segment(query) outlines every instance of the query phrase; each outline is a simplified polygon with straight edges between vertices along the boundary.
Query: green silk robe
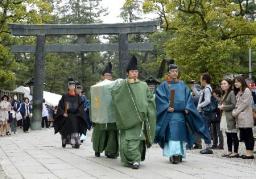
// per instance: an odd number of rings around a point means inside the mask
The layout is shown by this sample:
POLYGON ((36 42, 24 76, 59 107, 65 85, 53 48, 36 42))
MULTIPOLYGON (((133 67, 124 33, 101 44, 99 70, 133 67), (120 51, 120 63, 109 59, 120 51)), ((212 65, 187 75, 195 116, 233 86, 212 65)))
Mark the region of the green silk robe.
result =
POLYGON ((139 162, 145 158, 146 145, 148 147, 150 147, 154 140, 155 133, 156 119, 156 110, 154 97, 150 90, 145 82, 139 81, 129 84, 127 80, 123 80, 115 85, 112 90, 113 114, 116 120, 117 127, 120 131, 120 154, 122 162, 126 164, 135 162, 139 162))

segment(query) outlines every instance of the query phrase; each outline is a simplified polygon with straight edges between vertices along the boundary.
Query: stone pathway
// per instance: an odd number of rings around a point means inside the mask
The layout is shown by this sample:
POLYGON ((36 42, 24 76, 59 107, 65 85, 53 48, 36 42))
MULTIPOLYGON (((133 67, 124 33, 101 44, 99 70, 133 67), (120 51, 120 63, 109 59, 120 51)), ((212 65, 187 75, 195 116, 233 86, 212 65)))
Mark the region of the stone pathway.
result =
POLYGON ((251 179, 256 178, 256 160, 228 159, 219 157, 223 151, 215 151, 215 155, 200 155, 198 151, 189 151, 186 159, 182 164, 176 165, 170 164, 167 158, 162 157, 162 150, 156 145, 149 149, 146 157, 146 161, 142 163, 140 170, 134 170, 122 166, 119 158, 116 160, 107 159, 106 157, 95 158, 90 139, 90 132, 87 139, 83 144, 80 149, 72 149, 70 145, 65 149, 61 148, 60 134, 54 135, 52 129, 45 129, 38 131, 33 131, 29 133, 21 133, 7 137, 0 138, 0 162, 2 169, 0 167, 0 179, 5 178, 22 179, 45 179, 66 178, 105 179, 170 179, 174 178, 183 179, 196 179, 201 178, 218 179, 234 179, 232 178, 251 179))

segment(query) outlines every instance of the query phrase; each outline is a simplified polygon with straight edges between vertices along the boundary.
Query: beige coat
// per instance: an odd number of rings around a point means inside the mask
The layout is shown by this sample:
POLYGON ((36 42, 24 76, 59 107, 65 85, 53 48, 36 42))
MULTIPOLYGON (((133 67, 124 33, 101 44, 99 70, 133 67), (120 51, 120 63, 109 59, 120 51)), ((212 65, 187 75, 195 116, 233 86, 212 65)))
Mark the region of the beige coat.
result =
POLYGON ((252 128, 254 125, 252 109, 252 95, 250 89, 246 88, 244 92, 239 92, 236 96, 237 101, 235 109, 232 111, 232 115, 236 118, 238 128, 252 128))
POLYGON ((227 129, 230 130, 236 129, 236 123, 235 119, 232 115, 232 112, 236 105, 236 97, 234 93, 234 91, 231 91, 226 98, 224 102, 223 100, 223 107, 222 109, 225 114, 226 117, 227 129))
POLYGON ((0 104, 0 121, 7 121, 9 117, 8 111, 12 110, 11 109, 11 104, 7 101, 1 101, 0 104))

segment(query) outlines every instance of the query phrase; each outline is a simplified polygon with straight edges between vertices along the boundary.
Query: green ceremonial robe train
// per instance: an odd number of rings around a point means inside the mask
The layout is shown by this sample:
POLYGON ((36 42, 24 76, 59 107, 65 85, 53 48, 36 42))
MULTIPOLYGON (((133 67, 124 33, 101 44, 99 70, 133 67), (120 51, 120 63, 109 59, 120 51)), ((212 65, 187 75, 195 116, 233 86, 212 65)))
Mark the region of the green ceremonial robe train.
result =
POLYGON ((131 80, 125 79, 115 85, 112 90, 113 115, 115 116, 117 127, 120 131, 120 151, 121 161, 126 165, 145 160, 146 146, 149 147, 151 146, 154 140, 155 133, 156 117, 156 112, 154 96, 150 91, 146 83, 138 80, 131 80))
POLYGON ((111 89, 115 82, 116 81, 105 80, 91 87, 91 116, 93 124, 93 132, 92 136, 93 148, 96 154, 97 153, 99 154, 98 155, 104 151, 106 156, 112 158, 116 158, 118 155, 118 132, 116 126, 116 122, 112 115, 112 104, 111 89))
POLYGON ((113 156, 114 158, 118 156, 118 132, 115 123, 104 123, 106 124, 93 123, 94 127, 92 136, 93 148, 95 152, 102 153, 104 150, 106 156, 113 156))

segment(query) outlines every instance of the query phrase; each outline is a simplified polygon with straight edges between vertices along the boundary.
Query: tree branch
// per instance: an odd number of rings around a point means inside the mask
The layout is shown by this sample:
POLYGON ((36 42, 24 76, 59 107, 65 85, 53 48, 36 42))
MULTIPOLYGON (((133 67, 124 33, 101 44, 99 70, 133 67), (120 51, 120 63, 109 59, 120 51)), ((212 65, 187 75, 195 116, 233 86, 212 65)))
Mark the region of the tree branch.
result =
POLYGON ((233 35, 235 36, 230 36, 229 39, 231 39, 243 36, 255 36, 256 34, 256 33, 240 33, 242 34, 233 35))
POLYGON ((238 13, 242 16, 246 15, 245 14, 242 4, 243 0, 238 0, 239 5, 240 9, 240 13, 238 13))
POLYGON ((24 1, 21 0, 20 1, 14 2, 13 3, 14 5, 18 5, 22 3, 24 1))
POLYGON ((4 33, 11 34, 11 32, 6 30, 2 30, 1 32, 0 30, 0 34, 4 33))
POLYGON ((206 31, 208 28, 207 23, 204 18, 204 16, 201 12, 193 10, 187 10, 179 8, 180 11, 185 13, 192 14, 196 14, 200 17, 202 24, 204 30, 206 31))
POLYGON ((169 24, 168 20, 166 16, 165 9, 163 3, 161 3, 162 11, 161 10, 162 16, 163 17, 166 24, 165 32, 166 31, 170 30, 169 29, 169 24))

